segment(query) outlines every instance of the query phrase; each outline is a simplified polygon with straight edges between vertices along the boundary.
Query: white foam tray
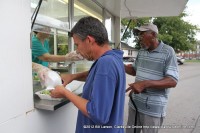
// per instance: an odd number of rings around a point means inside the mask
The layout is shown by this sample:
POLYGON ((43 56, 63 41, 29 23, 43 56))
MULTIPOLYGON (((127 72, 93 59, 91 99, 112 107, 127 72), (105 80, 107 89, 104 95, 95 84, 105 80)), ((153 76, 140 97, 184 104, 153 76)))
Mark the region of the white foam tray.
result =
MULTIPOLYGON (((67 85, 66 86, 65 88, 73 92, 75 91, 84 84, 84 82, 73 80, 75 81, 73 81, 67 85)), ((52 98, 50 95, 46 94, 42 94, 40 93, 44 90, 42 90, 35 93, 35 94, 39 96, 40 99, 52 100, 56 100, 60 101, 64 98, 52 98)))

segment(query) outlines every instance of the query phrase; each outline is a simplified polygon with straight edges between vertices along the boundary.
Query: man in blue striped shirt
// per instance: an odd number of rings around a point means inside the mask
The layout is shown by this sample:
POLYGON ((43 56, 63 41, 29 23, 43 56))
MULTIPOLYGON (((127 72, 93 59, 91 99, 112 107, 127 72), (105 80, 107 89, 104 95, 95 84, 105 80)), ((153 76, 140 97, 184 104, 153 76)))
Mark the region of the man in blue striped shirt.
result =
POLYGON ((163 43, 162 41, 158 41, 157 37, 158 33, 158 29, 156 25, 150 23, 134 29, 134 34, 138 35, 141 47, 139 51, 135 62, 131 65, 125 65, 126 74, 127 73, 131 75, 136 76, 134 83, 129 84, 127 91, 131 90, 133 93, 131 94, 134 103, 131 101, 129 101, 129 115, 127 124, 133 128, 127 128, 125 133, 133 133, 135 127, 137 133, 143 132, 144 133, 158 133, 158 130, 163 123, 163 119, 166 115, 166 109, 170 88, 175 87, 177 84, 179 75, 178 74, 177 59, 174 51, 172 47, 163 43), (134 125, 135 121, 136 114, 137 112, 137 125, 134 125))

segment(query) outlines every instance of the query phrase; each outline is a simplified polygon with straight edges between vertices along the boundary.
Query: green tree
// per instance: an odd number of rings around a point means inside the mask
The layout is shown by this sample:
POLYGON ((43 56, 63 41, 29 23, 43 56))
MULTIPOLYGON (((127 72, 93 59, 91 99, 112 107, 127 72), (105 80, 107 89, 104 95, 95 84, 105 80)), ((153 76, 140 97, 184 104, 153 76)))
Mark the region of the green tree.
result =
MULTIPOLYGON (((57 55, 66 55, 64 54, 68 53, 68 43, 67 45, 68 41, 68 37, 67 37, 63 35, 59 35, 58 37, 57 35, 57 55)), ((54 36, 52 35, 50 35, 49 40, 49 46, 50 48, 49 47, 50 54, 54 54, 54 36)))
MULTIPOLYGON (((177 52, 181 51, 185 51, 192 50, 195 48, 196 41, 195 37, 196 33, 199 29, 196 25, 193 25, 183 20, 183 16, 184 17, 188 15, 185 13, 181 13, 179 16, 175 17, 158 17, 153 19, 151 18, 142 18, 134 20, 129 28, 127 33, 125 33, 122 39, 123 40, 124 40, 131 36, 131 32, 132 30, 135 26, 137 27, 145 23, 147 23, 151 21, 158 26, 159 32, 158 38, 164 42, 165 43, 173 47, 177 52)), ((128 20, 127 19, 123 19, 121 23, 123 26, 121 27, 126 27, 127 22, 128 20)), ((135 38, 136 48, 140 49, 139 41, 137 38, 135 38)))
POLYGON ((57 54, 60 55, 66 55, 64 54, 68 53, 68 44, 67 46, 68 38, 65 36, 59 36, 57 37, 58 41, 59 46, 58 44, 57 54))
POLYGON ((125 40, 131 37, 132 35, 132 31, 134 28, 135 27, 140 26, 145 23, 148 23, 150 20, 150 18, 140 18, 132 20, 131 20, 130 25, 129 22, 130 20, 128 19, 123 19, 121 20, 121 24, 123 28, 121 30, 122 33, 124 33, 121 39, 121 40, 125 40), (125 31, 126 27, 127 29, 128 23, 129 25, 129 26, 126 32, 125 31))
POLYGON ((58 53, 56 54, 61 55, 65 55, 67 53, 68 49, 68 45, 58 45, 58 53))
POLYGON ((159 39, 163 41, 165 43, 173 47, 177 53, 178 52, 181 51, 194 50, 195 46, 197 40, 195 38, 196 32, 198 29, 196 25, 193 25, 183 20, 183 17, 187 15, 188 14, 183 13, 176 17, 159 17, 154 19, 154 25, 155 23, 158 27, 159 31, 159 39))

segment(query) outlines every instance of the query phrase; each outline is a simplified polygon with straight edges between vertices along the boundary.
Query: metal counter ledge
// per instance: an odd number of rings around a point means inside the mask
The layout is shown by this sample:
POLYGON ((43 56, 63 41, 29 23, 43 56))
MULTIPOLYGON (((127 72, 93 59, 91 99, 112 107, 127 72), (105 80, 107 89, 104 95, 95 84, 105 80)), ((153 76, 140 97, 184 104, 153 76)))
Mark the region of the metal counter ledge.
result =
MULTIPOLYGON (((52 100, 40 99, 35 93, 34 96, 34 104, 35 108, 45 110, 54 111, 59 108, 69 103, 70 101, 68 99, 64 99, 60 101, 56 100, 52 100)), ((74 91, 72 92, 74 93, 80 96, 81 96, 83 87, 84 84, 83 84, 74 91)))

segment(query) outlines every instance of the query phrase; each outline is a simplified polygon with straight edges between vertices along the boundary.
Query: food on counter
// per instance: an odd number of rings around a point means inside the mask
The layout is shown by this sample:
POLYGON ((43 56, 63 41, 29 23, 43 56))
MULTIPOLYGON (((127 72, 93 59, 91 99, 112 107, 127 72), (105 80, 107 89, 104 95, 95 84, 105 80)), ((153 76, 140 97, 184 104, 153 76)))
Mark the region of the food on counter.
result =
POLYGON ((37 74, 38 73, 34 73, 33 76, 33 80, 38 81, 40 80, 37 74))
POLYGON ((41 94, 50 95, 50 93, 51 95, 50 90, 44 90, 39 93, 41 94))

